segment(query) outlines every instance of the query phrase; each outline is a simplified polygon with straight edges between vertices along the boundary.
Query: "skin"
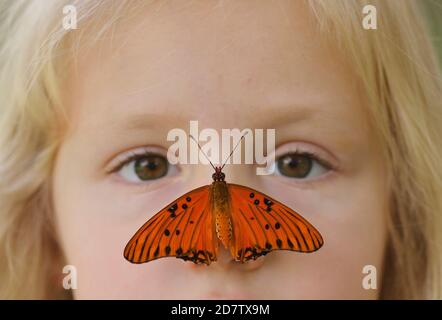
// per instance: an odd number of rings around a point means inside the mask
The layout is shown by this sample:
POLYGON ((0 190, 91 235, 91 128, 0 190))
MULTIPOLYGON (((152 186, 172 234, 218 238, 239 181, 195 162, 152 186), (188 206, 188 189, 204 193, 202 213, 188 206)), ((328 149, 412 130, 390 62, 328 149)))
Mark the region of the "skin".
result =
POLYGON ((141 8, 136 15, 121 22, 112 32, 112 38, 93 45, 86 42, 79 48, 77 64, 70 71, 64 97, 70 120, 57 156, 53 174, 53 199, 57 229, 67 264, 75 265, 78 275, 78 289, 73 291, 75 298, 196 299, 306 299, 377 298, 380 290, 365 290, 362 286, 364 265, 377 266, 377 287, 381 288, 382 264, 385 245, 388 189, 384 164, 374 132, 367 123, 365 100, 356 77, 337 48, 317 33, 315 21, 300 1, 259 2, 239 1, 226 2, 200 1, 182 4, 178 1, 168 1, 141 8), (169 175, 158 180, 130 182, 119 172, 107 173, 115 158, 141 147, 154 147, 165 152, 171 143, 166 141, 167 132, 174 128, 189 129, 189 120, 199 120, 199 128, 276 128, 277 156, 293 149, 316 153, 334 166, 315 177, 298 179, 277 175, 257 176, 255 165, 228 165, 224 170, 227 182, 245 185, 265 193, 299 212, 321 232, 326 244, 318 251, 309 255, 285 251, 273 252, 253 262, 242 264, 234 262, 221 245, 218 262, 206 267, 173 258, 166 258, 139 265, 130 264, 123 257, 124 246, 138 228, 164 206, 191 189, 212 183, 212 168, 207 165, 177 165, 169 175))

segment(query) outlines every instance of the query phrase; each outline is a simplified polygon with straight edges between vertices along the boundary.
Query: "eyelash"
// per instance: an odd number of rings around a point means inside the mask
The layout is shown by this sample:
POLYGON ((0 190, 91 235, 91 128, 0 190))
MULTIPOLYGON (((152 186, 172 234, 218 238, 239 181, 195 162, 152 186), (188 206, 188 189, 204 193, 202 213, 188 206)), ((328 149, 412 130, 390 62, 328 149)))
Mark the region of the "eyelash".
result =
POLYGON ((156 152, 153 152, 149 150, 145 150, 140 153, 131 151, 130 153, 129 151, 129 155, 123 156, 123 160, 117 160, 117 164, 113 166, 114 167, 106 172, 109 174, 117 172, 123 168, 123 167, 131 162, 147 156, 156 155, 165 156, 160 153, 156 152))
MULTIPOLYGON (((114 167, 106 172, 109 174, 117 172, 123 168, 123 167, 131 162, 147 156, 154 155, 158 155, 165 156, 157 152, 153 152, 149 150, 145 150, 141 152, 135 152, 133 151, 129 152, 129 155, 123 156, 123 159, 117 161, 117 164, 113 166, 114 167)), ((306 156, 317 162, 322 166, 328 170, 336 170, 336 167, 331 163, 320 156, 314 152, 310 151, 301 151, 296 149, 292 151, 286 151, 275 157, 275 162, 277 162, 279 158, 287 154, 292 153, 300 155, 306 156)))
POLYGON ((329 170, 336 170, 336 167, 331 163, 320 156, 314 152, 310 151, 299 151, 295 149, 296 150, 290 151, 286 151, 277 156, 275 156, 275 161, 276 161, 281 157, 287 154, 295 154, 299 155, 306 156, 317 162, 324 167, 329 170))

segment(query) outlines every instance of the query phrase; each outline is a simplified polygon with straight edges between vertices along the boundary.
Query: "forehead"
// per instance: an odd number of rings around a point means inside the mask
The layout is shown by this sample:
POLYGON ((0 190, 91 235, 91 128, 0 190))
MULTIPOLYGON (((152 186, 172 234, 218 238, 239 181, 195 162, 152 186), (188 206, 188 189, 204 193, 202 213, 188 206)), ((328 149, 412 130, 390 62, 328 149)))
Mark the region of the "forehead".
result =
POLYGON ((165 0, 161 6, 146 6, 132 19, 125 19, 92 48, 85 45, 80 51, 78 64, 70 79, 71 97, 74 102, 72 118, 80 119, 83 127, 111 126, 114 131, 147 127, 159 131, 175 127, 190 119, 199 120, 202 126, 215 128, 254 127, 274 127, 281 123, 315 118, 353 124, 356 130, 361 128, 361 122, 355 110, 359 97, 354 76, 340 54, 319 36, 315 22, 302 1, 281 0, 276 3, 268 1, 203 1, 183 3, 165 0))

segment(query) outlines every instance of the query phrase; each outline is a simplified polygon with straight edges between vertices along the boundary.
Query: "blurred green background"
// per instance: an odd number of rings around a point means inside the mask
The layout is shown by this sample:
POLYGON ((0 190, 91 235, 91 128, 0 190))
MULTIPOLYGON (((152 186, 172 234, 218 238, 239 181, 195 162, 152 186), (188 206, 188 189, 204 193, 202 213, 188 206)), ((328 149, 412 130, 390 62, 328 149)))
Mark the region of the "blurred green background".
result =
POLYGON ((440 63, 442 67, 442 0, 419 0, 423 3, 426 14, 428 18, 428 22, 432 32, 432 40, 434 44, 438 51, 440 63))

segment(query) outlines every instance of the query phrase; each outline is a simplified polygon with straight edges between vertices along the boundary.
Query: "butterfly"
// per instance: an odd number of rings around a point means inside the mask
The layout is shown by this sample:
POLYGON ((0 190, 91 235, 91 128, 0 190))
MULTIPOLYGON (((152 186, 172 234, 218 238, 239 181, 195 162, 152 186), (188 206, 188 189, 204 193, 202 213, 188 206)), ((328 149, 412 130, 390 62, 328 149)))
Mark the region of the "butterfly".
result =
POLYGON ((212 184, 197 188, 181 196, 166 206, 145 223, 133 236, 127 244, 124 250, 124 256, 129 262, 137 264, 148 262, 165 257, 175 257, 198 264, 204 264, 208 265, 217 260, 219 245, 223 245, 235 260, 243 263, 257 258, 275 250, 287 250, 308 253, 316 251, 323 246, 324 241, 318 230, 299 214, 280 202, 260 192, 245 186, 225 182, 225 175, 222 171, 224 166, 215 166, 211 163, 215 171, 212 176, 212 184))

